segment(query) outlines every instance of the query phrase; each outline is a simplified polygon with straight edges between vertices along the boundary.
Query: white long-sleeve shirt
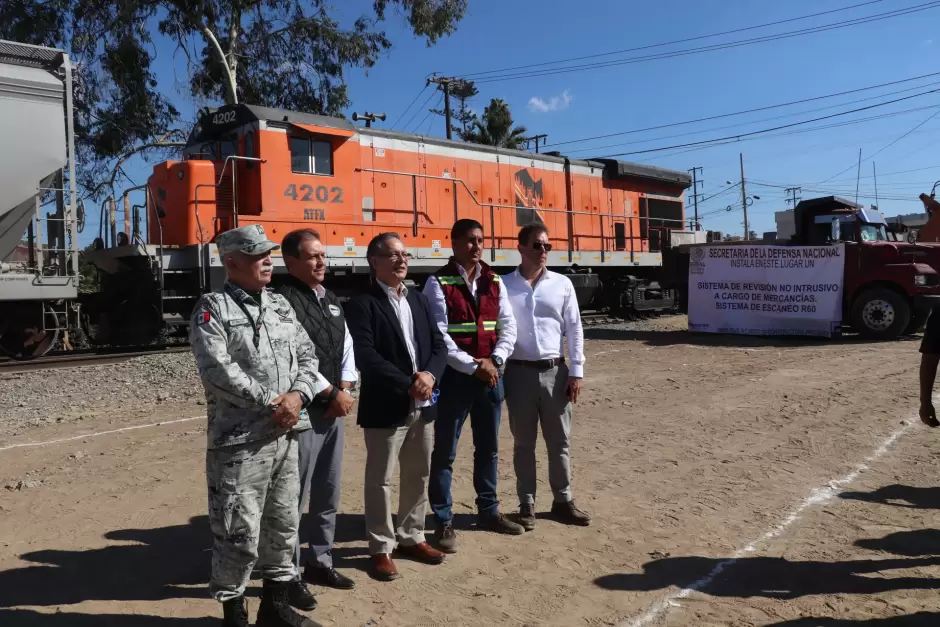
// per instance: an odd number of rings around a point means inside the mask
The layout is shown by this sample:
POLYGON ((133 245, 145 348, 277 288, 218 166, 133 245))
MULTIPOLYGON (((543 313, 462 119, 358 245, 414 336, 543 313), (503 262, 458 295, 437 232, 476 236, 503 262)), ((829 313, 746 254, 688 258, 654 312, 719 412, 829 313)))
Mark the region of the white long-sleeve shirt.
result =
POLYGON ((579 307, 573 285, 567 277, 546 269, 533 286, 517 270, 502 277, 515 318, 517 334, 511 359, 534 361, 564 357, 564 341, 567 336, 570 365, 569 374, 573 377, 583 377, 584 353, 584 342, 579 307))
MULTIPOLYGON (((344 342, 342 359, 341 364, 341 380, 347 382, 354 383, 358 381, 358 374, 355 363, 352 338, 347 326, 344 321, 344 342)), ((326 295, 326 289, 321 285, 317 285, 313 290, 320 302, 326 295)))
MULTIPOLYGON (((459 372, 472 375, 478 366, 471 355, 458 347, 447 331, 448 326, 447 307, 443 291, 437 278, 432 276, 427 279, 423 292, 429 301, 431 312, 442 334, 448 351, 447 364, 459 372)), ((491 354, 505 361, 511 353, 516 339, 516 325, 505 287, 501 282, 497 284, 499 291, 499 304, 497 326, 498 340, 491 354)), ((462 266, 457 265, 460 275, 467 284, 473 298, 477 299, 477 285, 482 268, 479 264, 475 269, 473 281, 469 281, 467 274, 462 266)))

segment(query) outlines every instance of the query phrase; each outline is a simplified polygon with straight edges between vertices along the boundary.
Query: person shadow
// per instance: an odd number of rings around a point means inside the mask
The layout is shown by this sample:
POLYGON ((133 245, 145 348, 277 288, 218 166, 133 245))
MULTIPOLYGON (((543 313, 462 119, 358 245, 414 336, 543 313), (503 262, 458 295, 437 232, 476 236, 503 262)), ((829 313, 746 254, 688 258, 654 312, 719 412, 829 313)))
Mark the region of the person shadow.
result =
POLYGON ((856 541, 854 545, 868 550, 892 553, 896 555, 913 557, 930 556, 940 556, 940 529, 919 529, 892 533, 882 538, 872 539, 861 539, 856 541))
MULTIPOLYGON (((33 564, 0 572, 0 609, 15 606, 49 606, 68 605, 90 600, 115 601, 156 601, 174 598, 208 598, 207 584, 211 570, 211 549, 212 539, 207 516, 195 516, 186 524, 153 529, 127 529, 108 532, 103 537, 113 542, 105 547, 80 551, 47 549, 22 554, 19 558, 33 564)), ((0 625, 7 627, 9 623, 0 616, 0 625)))
POLYGON ((838 562, 809 561, 793 561, 778 557, 754 557, 738 559, 732 563, 727 559, 690 556, 665 558, 644 563, 643 573, 625 573, 605 575, 595 579, 595 584, 604 589, 627 591, 652 591, 674 586, 694 589, 702 593, 718 597, 761 597, 788 600, 810 595, 833 594, 875 594, 899 590, 940 590, 940 580, 918 576, 902 576, 883 578, 866 576, 878 572, 940 565, 940 557, 912 559, 867 559, 838 562))
POLYGON ((219 618, 188 618, 152 616, 148 615, 86 614, 70 612, 43 613, 34 610, 20 609, 0 609, 0 624, 4 627, 161 627, 218 627, 219 618))
POLYGON ((855 500, 915 509, 940 509, 940 487, 916 487, 897 484, 891 484, 869 492, 843 492, 839 494, 840 499, 855 500))

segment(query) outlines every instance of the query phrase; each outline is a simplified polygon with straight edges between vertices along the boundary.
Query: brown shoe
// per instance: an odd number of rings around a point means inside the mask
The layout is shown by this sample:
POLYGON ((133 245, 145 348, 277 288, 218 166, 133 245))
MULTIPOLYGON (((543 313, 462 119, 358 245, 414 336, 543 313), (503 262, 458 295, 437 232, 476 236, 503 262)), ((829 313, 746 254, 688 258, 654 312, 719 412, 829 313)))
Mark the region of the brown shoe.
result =
POLYGON ((384 553, 371 556, 372 563, 372 567, 369 574, 375 579, 382 581, 391 581, 401 577, 396 567, 389 554, 384 553))
POLYGON ((427 564, 435 565, 443 562, 445 558, 445 554, 432 547, 426 541, 415 545, 407 546, 399 545, 398 550, 399 554, 412 560, 427 564))
POLYGON ((573 500, 563 503, 556 502, 552 504, 551 515, 557 520, 565 524, 580 526, 589 526, 591 518, 588 514, 578 509, 573 500))

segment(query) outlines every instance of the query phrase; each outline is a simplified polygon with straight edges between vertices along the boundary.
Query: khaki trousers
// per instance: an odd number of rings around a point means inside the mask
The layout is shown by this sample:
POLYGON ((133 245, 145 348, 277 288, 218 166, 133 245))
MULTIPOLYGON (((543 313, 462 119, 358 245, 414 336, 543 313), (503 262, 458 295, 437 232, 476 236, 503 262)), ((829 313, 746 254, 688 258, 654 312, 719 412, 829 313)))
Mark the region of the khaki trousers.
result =
POLYGON ((424 421, 420 410, 413 410, 402 424, 392 428, 363 428, 367 455, 364 480, 365 518, 370 554, 392 553, 397 543, 407 547, 425 542, 424 525, 427 506, 427 488, 430 469, 430 459, 433 443, 433 422, 424 421), (397 530, 393 525, 391 505, 391 482, 397 464, 401 464, 397 530))

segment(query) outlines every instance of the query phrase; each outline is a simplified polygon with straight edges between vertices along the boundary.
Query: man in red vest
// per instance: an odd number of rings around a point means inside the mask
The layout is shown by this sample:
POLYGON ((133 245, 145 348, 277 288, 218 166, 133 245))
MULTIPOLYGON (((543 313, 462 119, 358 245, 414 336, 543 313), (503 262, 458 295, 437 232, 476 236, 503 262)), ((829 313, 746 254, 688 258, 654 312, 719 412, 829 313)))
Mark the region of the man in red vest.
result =
POLYGON ((499 277, 482 259, 484 237, 482 225, 473 219, 460 219, 452 226, 451 235, 453 255, 445 266, 428 279, 424 291, 448 349, 447 365, 441 381, 429 484, 429 499, 437 524, 435 539, 441 551, 456 553, 457 540, 452 523, 453 519, 451 489, 453 465, 463 424, 469 414, 473 434, 474 452, 473 482, 477 495, 478 527, 492 531, 515 535, 524 534, 524 528, 500 514, 497 493, 498 433, 504 392, 501 371, 504 363, 513 349, 516 336, 515 322, 508 297, 499 277))

